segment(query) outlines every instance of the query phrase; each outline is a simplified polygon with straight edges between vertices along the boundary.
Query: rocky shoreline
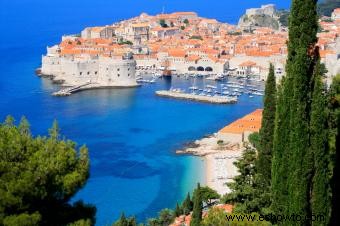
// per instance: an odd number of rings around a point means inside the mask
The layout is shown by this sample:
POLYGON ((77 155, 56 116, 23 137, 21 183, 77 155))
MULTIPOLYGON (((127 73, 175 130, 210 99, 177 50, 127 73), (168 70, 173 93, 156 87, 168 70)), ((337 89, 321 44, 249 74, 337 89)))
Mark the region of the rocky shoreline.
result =
POLYGON ((242 154, 243 148, 238 146, 239 145, 226 144, 218 140, 216 134, 212 134, 201 139, 193 142, 188 143, 183 149, 176 151, 176 154, 188 154, 200 157, 203 157, 206 162, 205 171, 206 185, 217 191, 221 196, 230 191, 226 183, 231 182, 233 178, 238 174, 237 168, 232 164, 239 159, 242 154))

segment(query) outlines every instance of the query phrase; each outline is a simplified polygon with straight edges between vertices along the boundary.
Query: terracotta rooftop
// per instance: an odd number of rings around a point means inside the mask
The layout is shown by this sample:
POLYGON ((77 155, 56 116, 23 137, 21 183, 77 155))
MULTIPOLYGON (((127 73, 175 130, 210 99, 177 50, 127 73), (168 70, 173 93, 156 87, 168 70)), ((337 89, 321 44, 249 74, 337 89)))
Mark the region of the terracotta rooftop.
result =
POLYGON ((259 131, 261 127, 262 115, 262 109, 258 109, 253 112, 233 122, 219 131, 219 133, 234 133, 241 134, 247 131, 255 132, 259 131))
POLYGON ((238 66, 244 67, 255 66, 256 66, 256 63, 251 61, 247 61, 242 63, 238 66))

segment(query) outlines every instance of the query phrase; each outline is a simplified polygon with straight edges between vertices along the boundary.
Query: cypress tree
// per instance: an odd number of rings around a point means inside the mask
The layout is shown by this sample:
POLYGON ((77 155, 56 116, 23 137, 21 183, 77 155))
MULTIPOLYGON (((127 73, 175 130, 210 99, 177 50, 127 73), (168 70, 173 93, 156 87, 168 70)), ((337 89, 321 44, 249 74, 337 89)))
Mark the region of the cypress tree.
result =
POLYGON ((310 194, 313 163, 313 156, 311 150, 308 149, 309 145, 310 133, 309 129, 311 105, 311 80, 315 65, 314 55, 312 50, 317 40, 317 30, 318 26, 317 8, 317 0, 293 0, 290 20, 289 43, 289 50, 293 56, 287 71, 293 79, 293 96, 291 110, 291 122, 290 147, 291 155, 288 179, 288 185, 289 214, 302 214, 309 215, 311 210, 310 207, 310 194))
POLYGON ((340 74, 338 74, 333 80, 330 90, 329 101, 328 100, 329 118, 328 122, 329 132, 329 150, 331 162, 329 166, 332 178, 331 180, 332 198, 332 207, 330 225, 337 225, 340 221, 340 216, 336 210, 340 209, 340 196, 339 192, 340 188, 339 184, 340 176, 340 152, 339 154, 340 146, 339 148, 340 140, 340 80, 340 74))
POLYGON ((272 182, 273 200, 273 207, 274 213, 287 214, 310 214, 310 204, 309 204, 313 163, 313 156, 309 147, 310 132, 309 127, 310 119, 312 87, 312 76, 315 66, 317 58, 313 53, 313 49, 317 40, 316 34, 318 28, 316 6, 317 0, 293 0, 291 10, 289 21, 289 31, 288 54, 286 69, 287 74, 278 101, 278 106, 274 139, 273 176, 272 182), (283 196, 278 193, 284 191, 283 196), (288 177, 284 176, 285 173, 288 177))
POLYGON ((289 214, 310 214, 309 197, 311 183, 313 163, 313 156, 311 150, 309 150, 309 134, 310 108, 309 104, 311 95, 309 86, 310 80, 308 71, 309 65, 305 64, 308 59, 307 50, 302 47, 298 52, 296 57, 294 71, 298 75, 294 77, 294 97, 292 101, 293 108, 291 109, 292 113, 291 124, 291 135, 290 146, 291 156, 289 168, 288 183, 289 214))
POLYGON ((258 158, 256 162, 256 168, 259 178, 260 176, 261 183, 264 187, 263 190, 268 190, 271 180, 271 165, 273 142, 275 122, 276 102, 276 84, 274 71, 274 67, 271 63, 268 77, 266 83, 265 89, 264 104, 264 108, 262 116, 262 124, 260 132, 260 147, 258 151, 258 158))
POLYGON ((270 197, 271 171, 271 165, 273 144, 274 130, 275 124, 276 102, 276 83, 275 78, 274 67, 271 63, 268 75, 265 88, 264 105, 264 109, 262 115, 262 124, 259 135, 259 143, 257 148, 258 156, 255 165, 256 171, 255 178, 256 198, 253 199, 253 202, 257 202, 260 207, 260 212, 263 214, 268 214, 271 202, 270 197))
POLYGON ((182 207, 183 214, 188 215, 193 209, 193 204, 191 200, 190 193, 188 193, 186 198, 183 202, 182 207))
POLYGON ((202 205, 202 201, 200 189, 200 185, 198 182, 198 185, 194 192, 193 201, 193 211, 191 220, 190 225, 191 226, 198 226, 201 224, 202 216, 202 209, 203 209, 202 205))
POLYGON ((175 212, 174 212, 176 217, 177 217, 181 216, 183 212, 178 203, 176 203, 176 205, 175 212))
POLYGON ((329 155, 327 146, 328 142, 327 113, 326 111, 327 107, 326 103, 327 99, 325 93, 324 85, 323 85, 319 71, 320 63, 318 63, 316 69, 314 77, 314 85, 311 117, 310 130, 311 134, 310 142, 311 140, 310 148, 314 158, 314 171, 312 193, 311 198, 312 212, 315 216, 320 215, 325 216, 325 221, 315 221, 312 225, 328 225, 329 223, 331 208, 331 200, 330 173, 328 169, 329 159, 329 155))
POLYGON ((290 88, 290 84, 286 84, 292 82, 287 78, 283 78, 281 85, 278 86, 277 104, 275 120, 275 124, 274 133, 272 166, 271 183, 271 195, 272 199, 271 208, 272 212, 277 215, 287 213, 287 209, 288 187, 287 182, 290 158, 289 157, 289 143, 290 121, 290 103, 289 101, 290 97, 289 92, 284 87, 290 88))

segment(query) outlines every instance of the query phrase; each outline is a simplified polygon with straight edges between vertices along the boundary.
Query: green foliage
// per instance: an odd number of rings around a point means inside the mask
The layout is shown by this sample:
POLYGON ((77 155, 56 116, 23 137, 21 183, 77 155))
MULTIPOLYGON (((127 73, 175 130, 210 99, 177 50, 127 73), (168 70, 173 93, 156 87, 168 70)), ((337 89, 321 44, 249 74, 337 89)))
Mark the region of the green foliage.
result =
POLYGON ((151 226, 165 226, 169 225, 174 221, 175 217, 175 215, 173 211, 169 209, 164 209, 159 213, 159 217, 157 218, 152 218, 148 220, 148 225, 151 226))
POLYGON ((0 125, 0 225, 65 225, 83 219, 91 219, 94 224, 95 207, 87 206, 80 202, 71 205, 69 202, 73 195, 85 184, 89 174, 89 160, 87 148, 83 146, 77 152, 75 143, 69 140, 60 140, 59 128, 56 122, 54 122, 48 137, 34 137, 31 135, 28 121, 23 117, 18 127, 14 125, 14 119, 11 117, 7 117, 6 121, 0 125))
POLYGON ((190 197, 190 193, 188 193, 186 199, 183 201, 182 206, 183 214, 188 215, 193 209, 193 203, 190 197))
POLYGON ((122 40, 121 40, 117 43, 120 45, 133 45, 133 42, 132 42, 128 40, 124 40, 126 41, 122 40))
POLYGON ((259 149, 260 145, 260 136, 258 132, 255 132, 251 134, 248 137, 249 143, 255 147, 255 149, 259 149))
POLYGON ((318 11, 320 15, 329 16, 330 16, 334 9, 339 8, 340 8, 340 1, 338 0, 325 0, 321 2, 320 3, 318 6, 318 11))
POLYGON ((176 207, 174 213, 176 217, 178 217, 182 215, 183 213, 183 209, 178 205, 180 204, 176 203, 176 207))
POLYGON ((38 212, 34 212, 36 213, 30 214, 24 213, 16 215, 9 216, 4 219, 3 224, 5 226, 34 226, 39 224, 41 220, 41 216, 38 212))
POLYGON ((238 168, 239 175, 233 178, 233 182, 227 184, 230 189, 231 189, 231 193, 225 195, 222 200, 225 203, 231 203, 235 205, 234 212, 237 213, 250 213, 259 211, 261 207, 259 202, 258 202, 256 190, 255 177, 256 172, 255 167, 255 163, 257 155, 256 150, 248 146, 244 151, 241 158, 233 164, 238 168))
POLYGON ((281 214, 286 213, 287 203, 288 190, 287 185, 287 181, 289 166, 289 142, 290 120, 290 111, 289 113, 291 92, 287 92, 290 88, 291 84, 291 80, 285 77, 282 81, 282 85, 278 87, 277 107, 276 112, 274 135, 272 159, 272 164, 271 191, 272 201, 271 208, 274 214, 281 214))
POLYGON ((224 141, 222 140, 218 140, 217 143, 219 145, 223 145, 224 143, 224 141))
POLYGON ((190 20, 186 19, 183 21, 186 25, 187 27, 189 25, 189 21, 190 20))
POLYGON ((256 167, 257 173, 256 177, 257 191, 261 193, 262 203, 267 203, 267 206, 262 206, 262 208, 268 208, 270 204, 270 197, 271 171, 271 165, 273 144, 274 134, 275 121, 276 103, 276 83, 274 71, 274 67, 271 63, 268 77, 266 83, 265 89, 264 104, 264 108, 262 116, 262 125, 260 131, 260 138, 259 145, 255 146, 258 151, 258 156, 256 162, 256 167))
POLYGON ((202 201, 208 204, 209 205, 211 205, 213 200, 219 199, 220 197, 220 195, 214 190, 206 186, 205 187, 201 187, 200 189, 200 193, 202 201))
POLYGON ((332 175, 331 180, 332 199, 332 203, 331 220, 330 225, 337 225, 340 220, 340 216, 336 210, 340 209, 340 196, 338 191, 340 190, 339 184, 340 178, 340 154, 339 156, 340 133, 339 128, 340 130, 340 75, 334 76, 333 82, 330 89, 329 96, 328 106, 329 112, 329 121, 328 119, 329 132, 328 143, 330 156, 329 158, 333 161, 329 164, 329 168, 332 175))
POLYGON ((192 36, 191 35, 190 39, 194 39, 203 40, 202 36, 196 35, 192 36))
POLYGON ((321 79, 319 68, 320 68, 320 63, 318 63, 314 75, 314 88, 312 96, 313 99, 311 111, 310 133, 310 149, 313 154, 314 160, 314 170, 311 200, 312 210, 313 214, 324 216, 325 220, 324 222, 317 222, 313 225, 328 225, 331 211, 331 193, 329 165, 328 141, 327 108, 327 102, 326 91, 321 79))
MULTIPOLYGON (((209 210, 207 217, 204 218, 202 222, 202 226, 268 226, 272 225, 269 222, 265 221, 255 221, 244 219, 243 221, 241 220, 237 220, 237 218, 234 218, 234 221, 230 220, 226 217, 226 213, 221 209, 213 208, 209 210)), ((253 214, 250 216, 254 216, 254 219, 259 219, 259 215, 257 214, 253 214)), ((228 216, 234 216, 229 214, 228 214, 228 216)))
POLYGON ((113 224, 113 226, 135 226, 137 225, 136 218, 134 217, 127 218, 124 213, 122 213, 120 219, 113 224))
POLYGON ((203 208, 201 192, 201 188, 199 182, 197 186, 197 187, 194 192, 193 199, 193 211, 191 220, 190 225, 191 226, 200 226, 202 219, 202 212, 203 208))
POLYGON ((174 214, 172 210, 168 209, 163 209, 159 214, 159 221, 160 225, 170 225, 173 221, 175 217, 174 218, 174 214))
POLYGON ((67 225, 70 226, 92 226, 91 220, 87 219, 88 220, 81 219, 83 220, 79 220, 73 223, 67 225))
POLYGON ((180 26, 181 30, 185 30, 185 26, 181 26, 181 28, 180 26))
POLYGON ((160 26, 164 28, 165 28, 169 27, 165 20, 163 19, 162 18, 159 22, 160 26))
POLYGON ((287 74, 282 86, 278 93, 276 120, 274 139, 272 167, 272 198, 273 196, 272 208, 275 214, 303 214, 308 215, 310 210, 309 195, 311 187, 311 183, 313 164, 313 153, 306 147, 309 147, 309 134, 310 112, 312 99, 311 80, 317 58, 312 49, 317 41, 318 17, 316 11, 316 0, 310 0, 303 1, 297 0, 293 0, 289 20, 289 30, 288 57, 286 67, 287 74))

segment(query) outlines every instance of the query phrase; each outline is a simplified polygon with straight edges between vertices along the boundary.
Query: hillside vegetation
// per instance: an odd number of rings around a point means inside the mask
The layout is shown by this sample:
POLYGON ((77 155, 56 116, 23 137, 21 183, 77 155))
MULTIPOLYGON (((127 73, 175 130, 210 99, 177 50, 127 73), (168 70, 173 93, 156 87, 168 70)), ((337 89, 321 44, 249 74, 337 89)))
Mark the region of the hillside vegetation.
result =
POLYGON ((340 0, 325 0, 321 2, 320 2, 318 7, 318 11, 320 15, 328 16, 332 16, 331 15, 334 9, 339 8, 340 8, 340 0))

